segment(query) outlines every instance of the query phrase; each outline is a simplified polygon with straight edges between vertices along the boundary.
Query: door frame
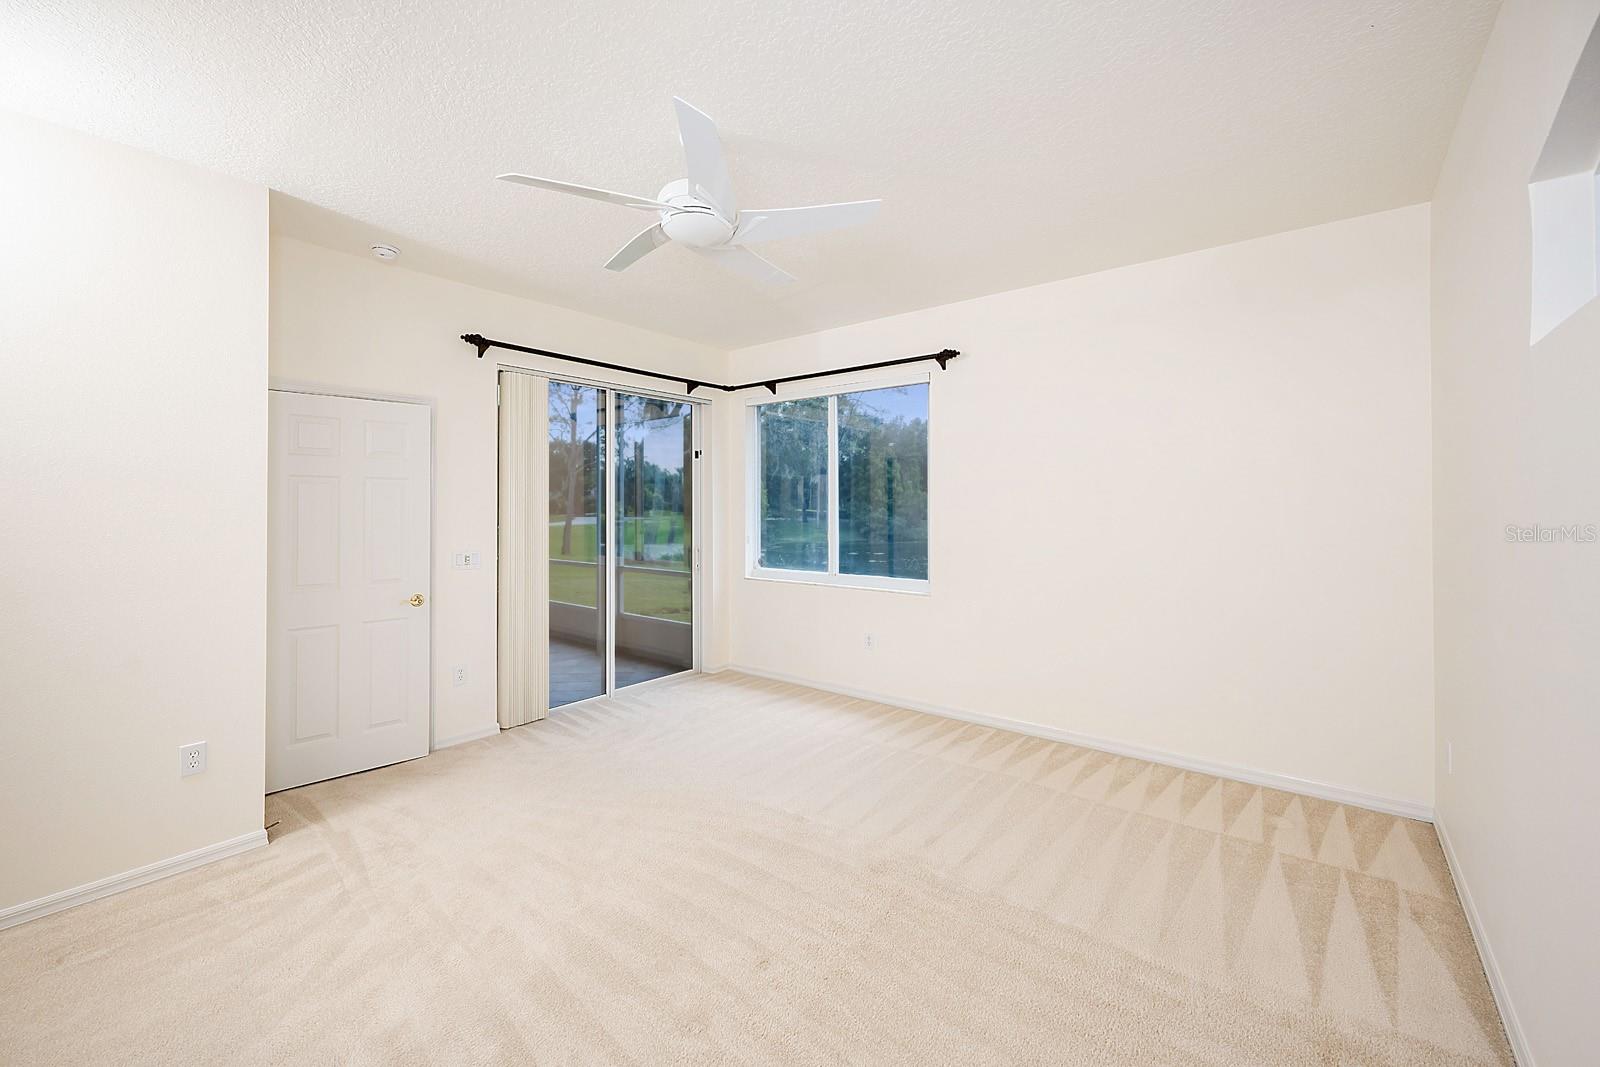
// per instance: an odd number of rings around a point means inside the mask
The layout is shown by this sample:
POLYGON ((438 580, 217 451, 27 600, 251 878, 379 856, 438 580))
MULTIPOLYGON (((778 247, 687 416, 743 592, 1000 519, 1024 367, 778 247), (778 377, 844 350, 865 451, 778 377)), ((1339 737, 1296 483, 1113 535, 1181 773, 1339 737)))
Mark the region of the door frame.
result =
MULTIPOLYGON (((693 407, 691 427, 694 473, 691 496, 691 557, 692 667, 625 687, 630 690, 703 671, 703 646, 705 631, 703 586, 704 560, 710 557, 705 542, 712 525, 706 518, 712 495, 703 472, 710 470, 709 425, 706 420, 713 409, 710 398, 695 397, 627 384, 614 380, 548 371, 518 364, 500 363, 496 365, 496 391, 501 373, 512 372, 603 390, 610 394, 621 393, 687 403, 693 407)), ((609 698, 620 692, 615 684, 615 634, 616 556, 613 532, 608 528, 606 562, 607 623, 605 666, 605 692, 560 706, 564 709, 578 707, 591 701, 609 698)), ((609 526, 615 513, 616 484, 613 474, 615 456, 608 455, 605 462, 604 520, 609 526)), ((615 399, 609 395, 605 404, 605 425, 608 454, 615 438, 615 399)))
MULTIPOLYGON (((429 482, 430 493, 428 503, 430 548, 426 581, 426 595, 430 603, 436 605, 434 582, 435 557, 438 549, 436 496, 437 492, 437 403, 434 397, 344 387, 269 376, 267 392, 283 392, 418 405, 428 408, 430 425, 429 482)), ((429 653, 427 671, 429 754, 438 750, 436 731, 435 681, 433 663, 436 645, 436 628, 437 611, 430 611, 428 621, 429 653)))

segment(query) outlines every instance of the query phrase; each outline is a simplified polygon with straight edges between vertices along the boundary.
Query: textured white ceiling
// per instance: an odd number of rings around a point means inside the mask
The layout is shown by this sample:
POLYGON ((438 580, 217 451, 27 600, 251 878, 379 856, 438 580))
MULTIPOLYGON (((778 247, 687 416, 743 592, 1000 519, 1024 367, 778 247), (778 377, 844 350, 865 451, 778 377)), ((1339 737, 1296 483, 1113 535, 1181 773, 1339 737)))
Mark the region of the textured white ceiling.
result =
POLYGON ((699 3, 334 0, 106 2, 10 0, 0 6, 0 105, 271 186, 279 231, 356 251, 383 237, 405 249, 404 264, 731 348, 1428 199, 1466 87, 1498 5, 1497 0, 1033 0, 939 2, 835 0, 703 0, 699 3), (741 204, 760 208, 882 196, 881 220, 861 230, 768 244, 761 251, 802 279, 786 290, 763 290, 669 246, 619 276, 600 267, 651 216, 493 181, 509 169, 649 195, 681 172, 670 97, 679 93, 719 121, 741 204))

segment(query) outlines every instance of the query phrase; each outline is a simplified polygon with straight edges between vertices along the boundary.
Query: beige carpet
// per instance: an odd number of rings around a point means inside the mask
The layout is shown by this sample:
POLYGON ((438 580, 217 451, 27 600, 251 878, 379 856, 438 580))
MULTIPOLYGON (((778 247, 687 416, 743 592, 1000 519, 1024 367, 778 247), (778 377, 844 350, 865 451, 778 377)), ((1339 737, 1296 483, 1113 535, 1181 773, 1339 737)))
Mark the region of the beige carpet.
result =
POLYGON ((1432 827, 1371 812, 729 673, 672 680, 414 762, 269 797, 268 820, 280 820, 268 848, 0 933, 0 1058, 6 1063, 860 1063, 1247 1064, 1506 1063, 1511 1058, 1432 827))

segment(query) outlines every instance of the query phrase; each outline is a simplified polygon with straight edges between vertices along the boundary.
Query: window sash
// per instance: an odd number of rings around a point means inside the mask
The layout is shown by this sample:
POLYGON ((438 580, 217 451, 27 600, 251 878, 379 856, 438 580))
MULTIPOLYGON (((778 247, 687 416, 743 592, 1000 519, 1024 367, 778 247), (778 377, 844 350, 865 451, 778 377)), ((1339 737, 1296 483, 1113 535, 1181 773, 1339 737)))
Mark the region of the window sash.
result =
MULTIPOLYGON (((821 406, 821 419, 794 412, 786 413, 794 424, 784 432, 798 439, 799 446, 811 457, 799 471, 788 472, 799 484, 782 477, 774 478, 767 464, 767 445, 781 423, 767 424, 763 414, 777 404, 753 407, 754 467, 752 522, 755 542, 754 564, 764 569, 813 574, 827 572, 829 564, 828 549, 833 503, 829 497, 830 483, 827 473, 827 452, 823 455, 821 472, 815 466, 814 443, 806 439, 815 434, 825 450, 829 423, 827 404, 821 406), (808 537, 796 538, 793 546, 777 543, 767 544, 765 540, 773 521, 780 523, 798 521, 800 531, 809 531, 808 537), (807 518, 813 509, 806 506, 807 496, 821 496, 816 502, 818 521, 815 527, 808 527, 807 518), (782 502, 796 488, 800 496, 797 521, 793 509, 785 508, 782 502), (812 566, 816 532, 824 538, 822 558, 816 561, 821 566, 812 566), (781 555, 788 566, 765 562, 775 555, 781 555), (817 494, 810 491, 819 472, 822 478, 817 494), (775 506, 767 494, 776 489, 780 500, 775 506), (793 552, 779 552, 784 548, 796 548, 793 552)), ((787 405, 800 401, 816 401, 824 398, 811 397, 776 402, 787 405)))

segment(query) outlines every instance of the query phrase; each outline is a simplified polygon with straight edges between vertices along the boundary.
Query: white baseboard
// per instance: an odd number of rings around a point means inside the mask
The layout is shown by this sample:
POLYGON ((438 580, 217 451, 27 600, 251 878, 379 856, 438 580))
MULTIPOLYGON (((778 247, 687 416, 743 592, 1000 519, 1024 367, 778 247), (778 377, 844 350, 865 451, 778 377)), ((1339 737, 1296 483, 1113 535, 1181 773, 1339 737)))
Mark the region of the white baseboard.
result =
POLYGON ((1431 823, 1434 813, 1430 806, 1409 800, 1378 795, 1336 785, 1240 766, 1199 759, 1176 753, 1035 723, 913 701, 893 696, 736 664, 728 670, 919 711, 946 718, 996 728, 1249 783, 1431 823))
POLYGON ((467 743, 496 735, 501 731, 497 723, 490 726, 471 731, 451 737, 438 740, 433 743, 431 751, 436 751, 453 746, 467 743))
POLYGON ((266 845, 268 840, 266 831, 261 829, 74 888, 0 910, 0 930, 136 887, 266 845))
POLYGON ((1451 841, 1444 820, 1436 816, 1434 824, 1454 882, 1457 894, 1467 918, 1483 966, 1517 1063, 1523 1067, 1535 1067, 1535 1062, 1519 1019, 1513 1006, 1501 972, 1451 841))

